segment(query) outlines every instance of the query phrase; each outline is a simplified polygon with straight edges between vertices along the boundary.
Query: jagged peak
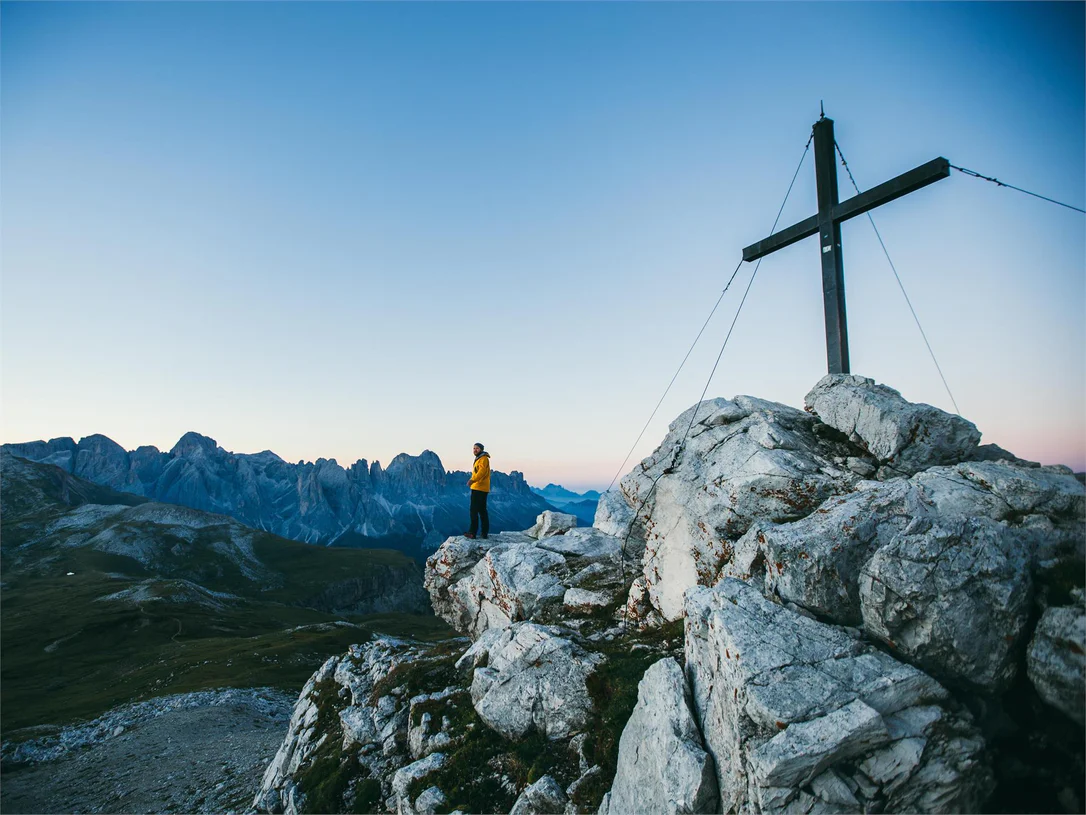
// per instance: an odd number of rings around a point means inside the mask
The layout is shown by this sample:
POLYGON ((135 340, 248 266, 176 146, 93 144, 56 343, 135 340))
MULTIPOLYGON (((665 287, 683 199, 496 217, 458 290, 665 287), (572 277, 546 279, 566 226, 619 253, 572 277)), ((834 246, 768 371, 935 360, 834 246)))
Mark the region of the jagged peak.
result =
POLYGON ((92 446, 97 447, 106 446, 104 447, 115 448, 123 452, 125 452, 123 447, 110 438, 102 434, 91 434, 80 439, 77 447, 81 449, 85 449, 92 446))
POLYGON ((219 447, 215 440, 194 431, 189 431, 182 436, 170 452, 172 456, 176 456, 194 452, 198 450, 209 451, 214 451, 219 447))

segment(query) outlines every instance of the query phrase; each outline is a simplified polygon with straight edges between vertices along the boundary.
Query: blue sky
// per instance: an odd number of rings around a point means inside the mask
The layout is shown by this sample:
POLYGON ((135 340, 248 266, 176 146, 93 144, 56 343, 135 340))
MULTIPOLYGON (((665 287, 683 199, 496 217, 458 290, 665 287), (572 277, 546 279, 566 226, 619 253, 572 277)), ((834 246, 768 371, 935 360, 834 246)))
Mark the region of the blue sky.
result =
MULTIPOLYGON (((748 244, 767 235, 823 101, 858 182, 865 189, 937 156, 1082 208, 1086 173, 1083 3, 16 3, 0 6, 0 205, 2 209, 2 441, 105 433, 125 446, 171 446, 186 430, 199 430, 237 453, 273 449, 288 460, 380 460, 432 448, 450 469, 468 466, 472 441, 485 440, 497 468, 576 488, 607 486, 748 244)), ((1025 457, 1086 469, 1086 232, 1083 215, 956 174, 873 213, 962 412, 991 440, 1025 457)), ((764 259, 708 395, 748 393, 797 405, 826 370, 818 251, 812 238, 764 259)), ((953 408, 865 217, 844 225, 844 258, 853 371, 887 383, 912 400, 953 408)), ((752 271, 746 263, 631 460, 651 453, 673 418, 699 396, 752 271)), ((787 225, 815 212, 813 163, 808 155, 780 223, 787 225)))

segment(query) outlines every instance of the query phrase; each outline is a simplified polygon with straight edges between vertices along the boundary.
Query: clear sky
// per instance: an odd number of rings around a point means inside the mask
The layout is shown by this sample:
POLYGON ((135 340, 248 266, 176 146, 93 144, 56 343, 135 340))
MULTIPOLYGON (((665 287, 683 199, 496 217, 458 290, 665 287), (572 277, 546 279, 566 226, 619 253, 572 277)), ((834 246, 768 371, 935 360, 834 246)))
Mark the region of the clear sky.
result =
MULTIPOLYGON (((865 189, 937 156, 1079 207, 1086 205, 1083 3, 239 3, 5 2, 0 9, 0 200, 2 217, 2 433, 4 442, 104 433, 130 449, 145 443, 168 449, 188 430, 203 432, 236 453, 272 449, 288 460, 388 461, 398 452, 436 451, 448 469, 469 467, 473 441, 487 443, 495 468, 579 489, 608 485, 748 244, 767 236, 823 101, 858 183, 865 189)), ((956 173, 872 213, 963 413, 992 441, 1024 457, 1086 469, 1086 217, 956 173)), ((813 237, 764 259, 708 396, 756 395, 799 406, 826 366, 818 249, 813 237)), ((908 399, 954 409, 865 217, 843 226, 852 370, 898 388, 908 399)), ((702 389, 751 274, 746 263, 629 464, 648 454, 702 389)), ((814 166, 809 154, 779 225, 785 226, 815 212, 814 166)))

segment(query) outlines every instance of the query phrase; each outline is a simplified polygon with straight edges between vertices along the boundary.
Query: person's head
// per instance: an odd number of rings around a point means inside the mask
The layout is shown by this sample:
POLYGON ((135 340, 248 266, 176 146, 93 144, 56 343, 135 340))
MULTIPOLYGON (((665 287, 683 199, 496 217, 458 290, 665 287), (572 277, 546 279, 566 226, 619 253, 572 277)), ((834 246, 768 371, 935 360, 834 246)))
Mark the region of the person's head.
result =
POLYGON ((482 443, 476 442, 473 447, 474 456, 478 456, 483 453, 484 447, 482 443))

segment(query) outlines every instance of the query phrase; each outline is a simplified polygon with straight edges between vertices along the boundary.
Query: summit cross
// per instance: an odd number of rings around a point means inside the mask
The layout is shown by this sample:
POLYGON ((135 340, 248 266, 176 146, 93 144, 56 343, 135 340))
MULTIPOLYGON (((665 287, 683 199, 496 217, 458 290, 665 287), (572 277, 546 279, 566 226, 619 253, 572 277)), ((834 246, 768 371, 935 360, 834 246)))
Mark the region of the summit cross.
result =
POLYGON ((949 176, 950 166, 947 159, 939 157, 845 201, 839 203, 833 121, 823 115, 813 127, 818 213, 743 249, 743 261, 752 261, 812 235, 820 234, 828 367, 829 373, 850 373, 840 224, 872 209, 949 176))

